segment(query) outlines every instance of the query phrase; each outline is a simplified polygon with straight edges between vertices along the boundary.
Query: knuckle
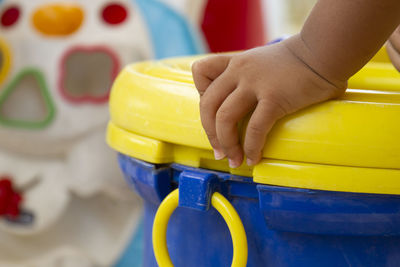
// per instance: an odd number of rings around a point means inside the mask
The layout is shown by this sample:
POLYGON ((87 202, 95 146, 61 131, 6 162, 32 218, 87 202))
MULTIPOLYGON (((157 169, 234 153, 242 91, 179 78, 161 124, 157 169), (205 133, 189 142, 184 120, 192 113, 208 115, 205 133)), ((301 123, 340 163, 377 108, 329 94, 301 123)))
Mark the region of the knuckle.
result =
POLYGON ((266 95, 265 99, 260 101, 260 104, 264 106, 267 114, 271 117, 275 118, 279 118, 284 116, 285 115, 290 113, 290 105, 291 104, 286 101, 282 100, 282 98, 278 97, 273 93, 268 93, 270 94, 266 95))
POLYGON ((216 118, 217 123, 226 123, 231 121, 231 112, 227 109, 221 108, 217 111, 216 118))
POLYGON ((204 60, 196 60, 192 65, 192 71, 194 74, 201 75, 205 73, 206 73, 208 63, 204 60))
POLYGON ((262 136, 264 135, 264 131, 262 126, 257 124, 249 124, 247 128, 248 135, 249 134, 253 136, 262 136))
POLYGON ((248 58, 246 56, 240 55, 239 55, 232 57, 232 58, 229 64, 231 68, 241 68, 241 69, 247 66, 249 62, 248 58))
POLYGON ((204 112, 205 111, 207 111, 211 108, 211 104, 208 100, 207 102, 207 98, 203 97, 201 99, 200 97, 200 102, 199 107, 200 105, 200 110, 204 112))

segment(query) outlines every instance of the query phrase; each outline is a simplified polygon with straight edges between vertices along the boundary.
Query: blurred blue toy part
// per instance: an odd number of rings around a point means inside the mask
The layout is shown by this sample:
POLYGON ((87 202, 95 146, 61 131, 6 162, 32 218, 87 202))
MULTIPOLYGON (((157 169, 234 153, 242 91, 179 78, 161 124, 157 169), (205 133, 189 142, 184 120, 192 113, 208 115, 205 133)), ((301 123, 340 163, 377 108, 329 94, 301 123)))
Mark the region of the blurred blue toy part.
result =
POLYGON ((135 0, 147 24, 147 26, 151 36, 151 42, 153 46, 154 54, 157 59, 162 58, 175 56, 199 54, 205 52, 204 46, 201 43, 199 35, 184 17, 160 1, 154 0, 135 0))

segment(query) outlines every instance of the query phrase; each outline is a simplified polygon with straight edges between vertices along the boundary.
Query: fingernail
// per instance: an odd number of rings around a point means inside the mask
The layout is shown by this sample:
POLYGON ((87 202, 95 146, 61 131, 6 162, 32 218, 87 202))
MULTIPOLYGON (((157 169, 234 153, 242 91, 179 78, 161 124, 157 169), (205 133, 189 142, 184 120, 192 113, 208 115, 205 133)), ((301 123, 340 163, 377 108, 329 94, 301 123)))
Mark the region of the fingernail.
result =
POLYGON ((220 150, 214 149, 214 156, 216 160, 220 160, 224 158, 225 158, 226 155, 221 151, 220 150))
POLYGON ((254 162, 251 158, 250 160, 248 157, 246 161, 248 166, 254 166, 255 164, 255 160, 254 162))
POLYGON ((229 161, 229 164, 230 168, 236 168, 240 166, 242 164, 239 162, 231 159, 227 160, 229 161))

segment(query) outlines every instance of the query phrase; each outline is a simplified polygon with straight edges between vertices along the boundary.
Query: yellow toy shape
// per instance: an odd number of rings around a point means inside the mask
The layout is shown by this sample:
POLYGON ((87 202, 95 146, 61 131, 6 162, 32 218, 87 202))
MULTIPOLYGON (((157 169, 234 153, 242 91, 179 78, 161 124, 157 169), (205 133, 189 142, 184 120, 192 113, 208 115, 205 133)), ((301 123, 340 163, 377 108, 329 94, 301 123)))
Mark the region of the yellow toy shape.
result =
POLYGON ((124 154, 153 163, 169 163, 174 162, 190 166, 226 171, 235 174, 254 177, 254 182, 260 183, 303 188, 339 191, 394 194, 400 194, 400 137, 400 75, 390 63, 372 61, 350 79, 348 91, 340 98, 310 107, 281 119, 274 127, 269 135, 263 154, 263 161, 252 169, 244 164, 236 169, 230 169, 226 160, 220 161, 214 160, 211 146, 201 125, 198 106, 199 96, 193 82, 190 69, 192 62, 200 57, 170 59, 154 62, 143 62, 128 66, 117 79, 112 90, 110 103, 111 119, 108 130, 108 143, 116 150, 124 154))

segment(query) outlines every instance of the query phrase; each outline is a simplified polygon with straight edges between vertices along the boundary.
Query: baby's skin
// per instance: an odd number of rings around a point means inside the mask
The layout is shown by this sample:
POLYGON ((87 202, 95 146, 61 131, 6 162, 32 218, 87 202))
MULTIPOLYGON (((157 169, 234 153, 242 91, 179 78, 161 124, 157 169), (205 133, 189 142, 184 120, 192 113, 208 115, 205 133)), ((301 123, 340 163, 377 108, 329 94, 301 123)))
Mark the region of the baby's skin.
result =
POLYGON ((194 81, 200 96, 200 110, 201 120, 217 160, 228 157, 230 167, 235 168, 241 165, 245 156, 250 167, 256 164, 262 159, 262 152, 268 133, 276 121, 289 114, 311 105, 337 97, 344 93, 347 87, 347 80, 367 63, 389 38, 388 51, 393 62, 400 67, 400 31, 393 32, 400 23, 400 0, 319 0, 312 11, 300 33, 279 43, 256 48, 236 54, 218 54, 196 61, 192 67, 194 81), (240 141, 237 125, 247 114, 251 114, 244 139, 240 141))
POLYGON ((400 25, 393 33, 389 39, 386 46, 386 49, 393 64, 399 72, 400 70, 400 25))

